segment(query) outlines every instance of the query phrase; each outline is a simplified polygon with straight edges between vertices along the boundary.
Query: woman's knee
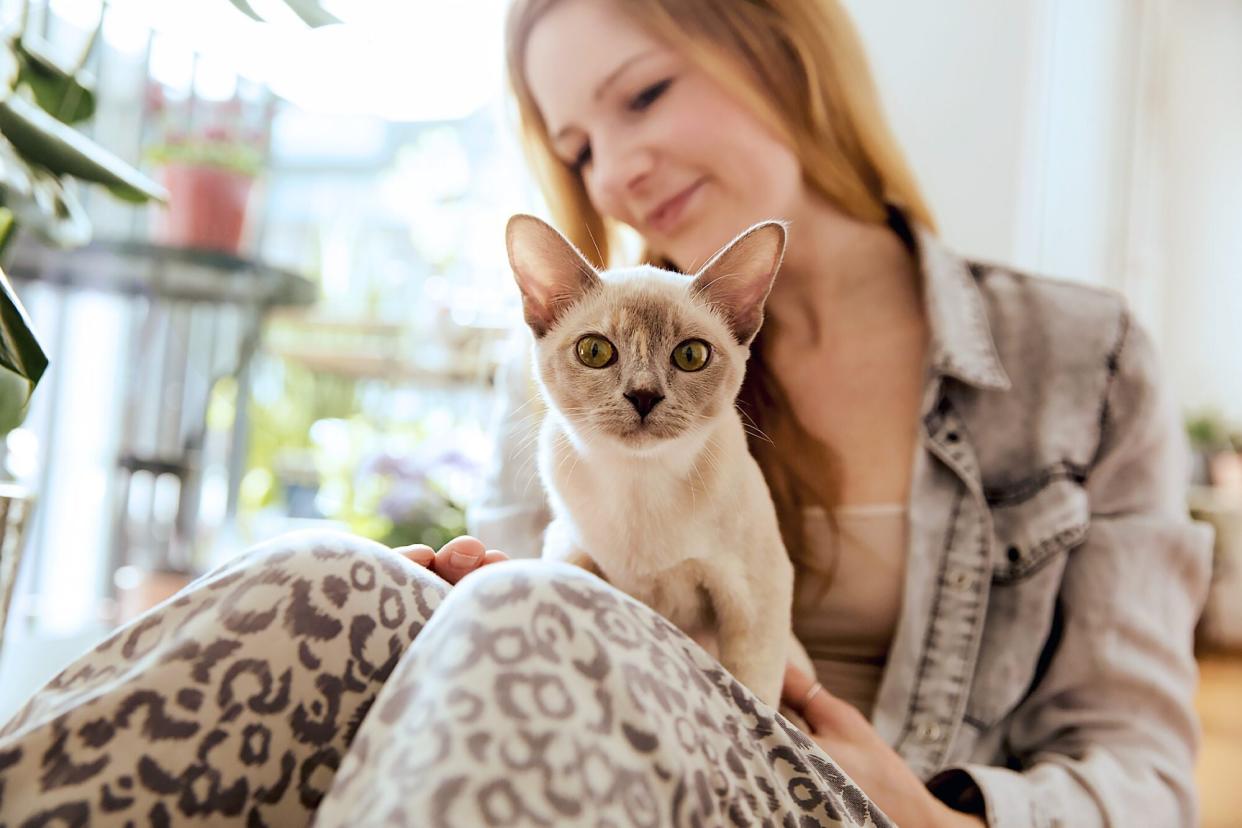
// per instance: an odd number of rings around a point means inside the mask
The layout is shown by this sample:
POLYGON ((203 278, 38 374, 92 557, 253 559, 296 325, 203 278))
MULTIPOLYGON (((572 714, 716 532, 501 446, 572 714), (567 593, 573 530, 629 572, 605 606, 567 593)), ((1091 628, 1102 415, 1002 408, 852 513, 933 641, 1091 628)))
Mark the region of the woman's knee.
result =
POLYGON ((435 574, 380 543, 339 531, 305 530, 282 535, 252 547, 191 585, 174 604, 217 594, 229 604, 284 603, 283 595, 287 595, 293 607, 303 607, 337 615, 361 611, 377 617, 417 615, 425 620, 447 592, 449 586, 435 574))
POLYGON ((453 589, 454 593, 462 593, 463 600, 489 608, 495 608, 537 595, 577 596, 584 600, 593 595, 616 591, 600 578, 576 566, 559 562, 536 559, 521 559, 488 565, 463 578, 453 589))
POLYGON ((285 533, 250 547, 205 576, 207 580, 216 581, 223 579, 234 581, 241 577, 266 572, 284 572, 291 576, 314 577, 339 577, 351 581, 373 582, 375 572, 379 571, 402 583, 422 575, 434 578, 431 573, 380 543, 360 536, 333 530, 301 530, 285 533))

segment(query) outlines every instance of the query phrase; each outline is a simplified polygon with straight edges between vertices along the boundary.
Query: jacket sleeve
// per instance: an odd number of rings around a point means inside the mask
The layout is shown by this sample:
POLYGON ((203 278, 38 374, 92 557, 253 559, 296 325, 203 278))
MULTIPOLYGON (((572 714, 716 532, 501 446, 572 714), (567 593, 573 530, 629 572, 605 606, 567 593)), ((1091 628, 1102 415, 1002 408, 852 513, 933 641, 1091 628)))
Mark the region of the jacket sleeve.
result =
POLYGON ((530 334, 523 329, 511 337, 510 358, 501 365, 496 377, 496 404, 491 431, 492 447, 480 494, 467 510, 467 530, 490 548, 500 549, 515 558, 537 558, 541 555, 543 532, 550 520, 550 513, 538 474, 536 461, 537 437, 543 410, 530 369, 530 334))
POLYGON ((989 827, 1032 828, 1039 826, 1193 826, 1199 824, 1193 770, 1200 735, 1193 705, 1198 673, 1193 655, 1193 631, 1208 589, 1212 532, 1188 519, 1184 503, 1188 456, 1176 413, 1156 379, 1156 360, 1148 337, 1126 317, 1120 346, 1108 359, 1109 382, 1102 405, 1100 445, 1085 484, 1091 509, 1090 527, 1083 544, 1070 554, 1058 598, 1063 617, 1062 636, 1043 677, 1011 717, 1008 746, 1017 769, 971 765, 947 769, 929 783, 933 791, 952 806, 984 813, 989 827))

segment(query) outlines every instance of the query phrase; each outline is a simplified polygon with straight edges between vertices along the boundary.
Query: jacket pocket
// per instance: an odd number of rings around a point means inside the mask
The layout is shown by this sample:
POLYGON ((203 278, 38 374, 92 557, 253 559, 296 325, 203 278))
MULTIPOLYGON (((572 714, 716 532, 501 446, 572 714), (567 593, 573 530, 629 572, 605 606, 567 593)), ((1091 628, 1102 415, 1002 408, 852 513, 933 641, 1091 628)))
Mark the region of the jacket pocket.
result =
POLYGON ((1014 709, 1035 681, 1043 651, 1055 634, 1056 600, 1068 553, 1085 538, 1089 525, 1089 505, 1085 490, 1073 480, 1055 479, 1029 498, 1010 504, 993 505, 992 586, 989 592, 987 615, 967 711, 968 723, 984 731, 989 728, 1014 709))
POLYGON ((1081 543, 1089 527, 1089 505, 1085 490, 1077 482, 1062 478, 1053 480, 1031 497, 1012 504, 1001 502, 991 507, 994 534, 992 578, 994 585, 1007 585, 1022 581, 1032 576, 1063 552, 1081 543))

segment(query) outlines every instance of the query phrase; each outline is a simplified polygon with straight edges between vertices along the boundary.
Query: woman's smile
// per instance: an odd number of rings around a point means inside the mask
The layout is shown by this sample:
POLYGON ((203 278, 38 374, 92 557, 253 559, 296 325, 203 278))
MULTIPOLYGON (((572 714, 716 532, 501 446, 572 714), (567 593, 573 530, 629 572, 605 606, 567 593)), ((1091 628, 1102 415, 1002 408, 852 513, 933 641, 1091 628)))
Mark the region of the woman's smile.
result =
POLYGON ((691 213, 701 200, 699 196, 707 182, 707 177, 701 177, 689 185, 661 202, 645 216, 644 220, 650 231, 666 237, 675 231, 684 221, 689 219, 691 213))

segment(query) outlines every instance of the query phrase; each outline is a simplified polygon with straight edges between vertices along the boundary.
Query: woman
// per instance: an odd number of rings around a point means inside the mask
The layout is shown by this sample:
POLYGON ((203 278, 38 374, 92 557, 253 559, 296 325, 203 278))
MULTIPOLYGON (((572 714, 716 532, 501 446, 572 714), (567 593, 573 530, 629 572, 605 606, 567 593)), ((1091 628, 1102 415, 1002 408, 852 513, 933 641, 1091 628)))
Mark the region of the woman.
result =
MULTIPOLYGON (((816 745, 761 705, 661 619, 589 576, 551 564, 515 562, 473 571, 505 556, 463 537, 436 554, 325 536, 282 539, 208 575, 71 666, 0 731, 0 823, 244 820, 251 824, 390 822, 416 824, 732 823, 902 825, 1190 824, 1194 821, 1191 627, 1205 586, 1206 552, 1176 503, 1181 476, 1175 427, 1153 380, 1150 347, 1114 297, 967 263, 945 251, 881 121, 856 37, 838 7, 824 2, 537 0, 515 4, 509 20, 510 67, 534 161, 561 227, 602 265, 613 224, 635 228, 656 258, 687 271, 748 223, 776 216, 792 221, 789 248, 742 402, 773 443, 755 444, 799 572, 798 632, 818 659, 819 679, 788 672, 784 700, 809 723, 816 745)), ((536 549, 544 507, 519 452, 525 412, 513 405, 490 495, 474 516, 480 537, 513 553, 536 549)), ((513 374, 515 401, 530 389, 513 374)))
MULTIPOLYGON (((786 542, 800 570, 794 629, 811 651, 827 693, 791 671, 786 695, 795 705, 808 686, 823 706, 814 738, 890 816, 919 793, 901 789, 890 769, 898 756, 945 801, 1002 825, 1195 825, 1192 629, 1206 589, 1209 541, 1186 519, 1181 501, 1184 457, 1176 420, 1157 383, 1150 343, 1115 296, 962 260, 931 235, 932 220, 883 120, 858 39, 840 6, 830 0, 720 3, 704 0, 528 0, 515 5, 509 25, 509 63, 530 154, 559 225, 598 265, 607 262, 611 227, 621 223, 640 233, 650 258, 689 272, 748 224, 774 216, 791 221, 789 248, 771 296, 740 403, 764 433, 751 441, 776 499, 786 542)), ((508 550, 534 549, 545 512, 537 487, 527 486, 520 420, 512 420, 487 503, 473 517, 479 536, 505 540, 508 550)), ((507 381, 514 401, 529 393, 520 374, 507 381)))

